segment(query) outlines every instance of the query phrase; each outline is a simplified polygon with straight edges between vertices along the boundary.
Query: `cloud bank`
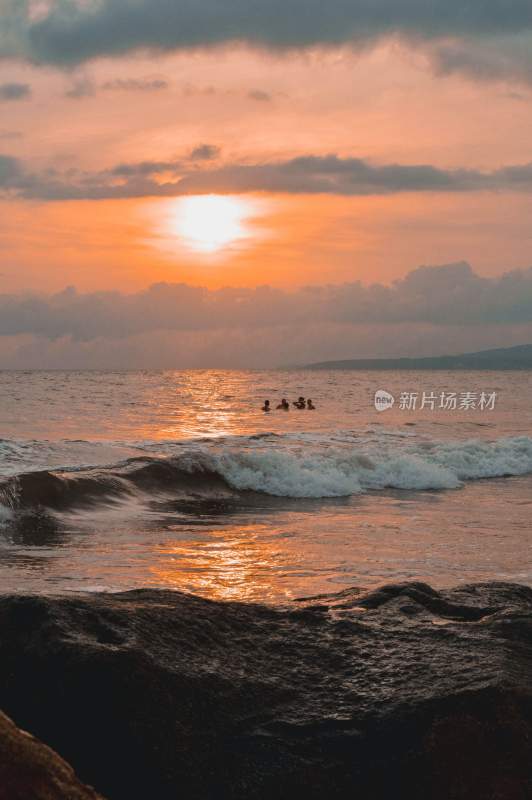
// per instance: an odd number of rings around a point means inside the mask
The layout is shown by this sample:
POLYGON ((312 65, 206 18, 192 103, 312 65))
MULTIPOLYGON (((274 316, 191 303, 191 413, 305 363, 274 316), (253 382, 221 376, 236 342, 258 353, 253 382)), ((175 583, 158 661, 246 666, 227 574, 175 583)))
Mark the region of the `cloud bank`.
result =
POLYGON ((395 38, 418 48, 425 48, 440 72, 459 72, 484 79, 532 81, 532 7, 529 0, 363 0, 269 0, 193 0, 50 0, 44 3, 33 0, 1 0, 2 25, 0 32, 0 57, 24 59, 34 63, 67 67, 101 57, 115 57, 139 50, 167 52, 209 47, 237 42, 276 51, 322 46, 349 45, 356 48, 368 48, 385 39, 395 38))
POLYGON ((385 39, 393 38, 426 50, 437 73, 460 72, 476 79, 532 81, 532 6, 528 0, 387 0, 272 0, 263 3, 256 0, 196 0, 192 3, 180 0, 51 0, 47 3, 32 0, 1 0, 0 57, 24 59, 34 63, 67 67, 101 57, 115 57, 139 50, 170 52, 237 42, 276 51, 322 46, 350 45, 356 48, 368 48, 385 39))
POLYGON ((33 334, 52 339, 68 336, 78 340, 89 340, 99 337, 118 338, 153 331, 202 331, 220 329, 251 329, 290 325, 333 323, 350 325, 365 323, 384 325, 403 323, 427 323, 440 326, 532 323, 532 270, 509 272, 498 278, 485 278, 477 275, 466 262, 436 267, 420 267, 389 286, 380 284, 366 285, 359 282, 336 285, 303 287, 293 292, 271 287, 209 289, 183 284, 158 283, 135 295, 111 291, 83 294, 70 287, 54 295, 0 295, 0 336, 33 334))
POLYGON ((53 295, 20 294, 0 295, 0 366, 30 368, 81 368, 266 367, 338 358, 399 355, 426 355, 516 344, 532 340, 532 269, 509 272, 498 278, 484 278, 476 274, 466 262, 436 267, 420 267, 390 286, 355 283, 327 286, 311 286, 289 291, 269 287, 209 289, 182 284, 156 284, 134 295, 117 292, 78 293, 73 287, 53 295))
POLYGON ((35 174, 20 161, 10 156, 0 154, 0 193, 7 197, 48 201, 116 199, 153 196, 172 197, 195 194, 268 192, 296 194, 325 194, 349 196, 385 195, 408 192, 444 192, 503 191, 532 192, 532 163, 506 166, 490 172, 466 169, 447 170, 425 164, 402 165, 398 164, 377 165, 359 158, 342 158, 333 154, 325 156, 302 156, 288 160, 258 164, 230 164, 201 167, 196 162, 216 163, 221 151, 214 145, 201 144, 182 159, 173 161, 151 161, 119 164, 106 170, 91 173, 72 170, 62 173, 52 169, 35 174))
POLYGON ((29 0, 4 0, 5 27, 0 53, 25 57, 38 62, 52 64, 73 64, 98 56, 118 55, 139 48, 171 50, 218 44, 238 40, 273 48, 284 48, 352 42, 364 44, 394 34, 430 40, 445 37, 484 36, 519 33, 532 30, 532 8, 528 0, 434 0, 331 0, 327 3, 317 0, 224 0, 196 0, 192 3, 181 0, 87 0, 57 0, 39 6, 29 0))

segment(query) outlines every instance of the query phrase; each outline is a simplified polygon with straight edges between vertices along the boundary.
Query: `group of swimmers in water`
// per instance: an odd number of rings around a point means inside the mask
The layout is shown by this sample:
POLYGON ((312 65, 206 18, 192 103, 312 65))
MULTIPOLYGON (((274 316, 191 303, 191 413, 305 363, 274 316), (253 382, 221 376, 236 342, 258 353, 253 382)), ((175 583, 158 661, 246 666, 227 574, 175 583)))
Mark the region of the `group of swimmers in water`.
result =
MULTIPOLYGON (((293 401, 291 405, 300 410, 315 410, 315 406, 310 398, 305 399, 303 396, 300 396, 297 401, 293 401)), ((284 397, 276 407, 277 410, 290 411, 290 404, 284 397)), ((265 400, 262 410, 265 412, 270 412, 272 408, 269 400, 265 400)))

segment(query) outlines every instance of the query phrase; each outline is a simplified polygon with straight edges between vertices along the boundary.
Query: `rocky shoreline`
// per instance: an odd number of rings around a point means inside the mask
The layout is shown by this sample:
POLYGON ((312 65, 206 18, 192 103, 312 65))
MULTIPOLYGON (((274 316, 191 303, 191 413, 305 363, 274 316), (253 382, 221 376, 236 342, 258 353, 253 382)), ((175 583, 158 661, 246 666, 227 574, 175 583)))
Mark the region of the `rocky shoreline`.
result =
POLYGON ((51 749, 25 731, 20 730, 8 717, 0 712, 0 800, 64 800, 103 800, 91 787, 82 785, 75 775, 73 769, 51 749))
POLYGON ((526 800, 532 796, 532 588, 506 583, 476 584, 438 592, 423 583, 404 583, 368 592, 360 589, 294 602, 282 608, 236 603, 221 603, 170 591, 145 590, 116 594, 53 596, 0 595, 0 709, 49 747, 29 738, 4 718, 0 717, 0 776, 11 774, 11 794, 0 786, 0 800, 51 800, 97 798, 96 791, 109 800, 212 800, 267 800, 304 796, 309 800, 341 798, 447 800, 526 800), (16 786, 25 776, 36 776, 40 793, 16 786))

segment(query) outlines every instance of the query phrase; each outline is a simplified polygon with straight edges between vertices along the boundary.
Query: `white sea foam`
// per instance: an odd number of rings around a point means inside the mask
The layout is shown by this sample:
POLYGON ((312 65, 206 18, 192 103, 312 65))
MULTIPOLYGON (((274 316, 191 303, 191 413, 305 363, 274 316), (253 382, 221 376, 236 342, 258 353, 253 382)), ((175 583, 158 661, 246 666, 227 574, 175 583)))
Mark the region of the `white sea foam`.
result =
MULTIPOLYGON (((192 473, 208 470, 219 473, 234 489, 261 492, 276 496, 300 498, 342 497, 381 489, 424 490, 457 489, 468 480, 532 474, 532 438, 526 436, 502 438, 494 441, 475 439, 442 442, 394 431, 366 432, 302 433, 260 437, 239 436, 191 441, 128 443, 112 442, 111 451, 97 443, 29 443, 0 442, 0 456, 9 456, 11 463, 4 465, 4 474, 26 471, 34 449, 37 463, 71 455, 79 460, 69 466, 72 471, 78 469, 88 453, 107 456, 142 451, 148 456, 170 458, 176 468, 192 473), (21 464, 17 464, 16 447, 22 447, 21 464)), ((8 502, 0 507, 0 521, 9 515, 8 502)), ((109 463, 103 469, 112 475, 121 465, 109 463)))
POLYGON ((1 504, 0 505, 0 526, 4 525, 12 519, 12 510, 7 507, 1 504))
POLYGON ((492 442, 476 440, 441 443, 428 443, 405 447, 390 446, 304 447, 293 449, 277 445, 269 448, 229 450, 219 455, 210 454, 211 465, 236 489, 259 491, 278 496, 299 497, 325 497, 346 496, 371 490, 390 488, 409 490, 456 489, 469 480, 526 474, 532 472, 532 439, 528 437, 513 437, 492 442))

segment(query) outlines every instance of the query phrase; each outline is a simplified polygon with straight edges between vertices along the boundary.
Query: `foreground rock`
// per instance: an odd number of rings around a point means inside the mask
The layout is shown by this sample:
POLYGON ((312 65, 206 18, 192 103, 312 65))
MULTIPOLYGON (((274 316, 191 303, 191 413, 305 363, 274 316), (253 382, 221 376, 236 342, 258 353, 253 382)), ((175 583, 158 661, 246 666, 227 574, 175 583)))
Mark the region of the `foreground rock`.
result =
POLYGON ((508 584, 485 584, 439 593, 424 584, 409 583, 368 593, 356 590, 297 603, 283 609, 233 603, 221 604, 173 592, 137 591, 121 594, 46 598, 14 596, 0 598, 0 707, 54 748, 76 768, 78 775, 112 800, 216 799, 326 798, 454 800, 526 800, 532 796, 532 589, 508 584))
POLYGON ((71 767, 67 764, 52 750, 19 728, 7 717, 0 712, 0 800, 96 800, 104 800, 90 788, 83 785, 78 781, 71 767))

